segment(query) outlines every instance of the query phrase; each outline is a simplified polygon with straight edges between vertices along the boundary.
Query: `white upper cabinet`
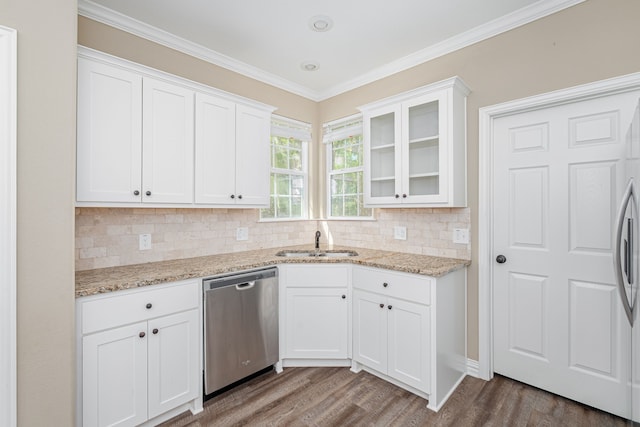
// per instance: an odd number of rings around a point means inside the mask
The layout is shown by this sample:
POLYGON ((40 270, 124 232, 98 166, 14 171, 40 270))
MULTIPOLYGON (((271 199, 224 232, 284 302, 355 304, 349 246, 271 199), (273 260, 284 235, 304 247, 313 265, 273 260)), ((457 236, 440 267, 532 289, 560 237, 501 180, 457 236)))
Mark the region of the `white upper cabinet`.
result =
POLYGON ((84 48, 79 48, 78 69, 77 206, 133 206, 200 207, 269 206, 269 155, 270 118, 272 107, 84 48))
POLYGON ((365 157, 364 167, 365 205, 373 207, 466 207, 466 97, 469 91, 462 81, 456 77, 360 107, 363 113, 365 157))
POLYGON ((77 146, 77 201, 82 202, 100 201, 105 202, 140 202, 142 172, 141 168, 142 138, 142 77, 136 73, 79 57, 78 64, 77 146))
POLYGON ((142 154, 143 188, 142 200, 146 203, 193 203, 194 151, 194 91, 151 78, 143 78, 143 150, 142 154))
POLYGON ((236 170, 235 117, 235 104, 230 101, 199 93, 196 97, 196 162, 195 203, 203 203, 222 204, 231 202, 230 197, 235 194, 235 182, 233 178, 236 170))
POLYGON ((213 204, 264 207, 269 205, 269 186, 270 164, 269 156, 270 112, 235 103, 219 98, 199 93, 196 97, 196 183, 195 203, 200 204, 213 204))
POLYGON ((269 184, 270 180, 270 115, 257 109, 238 105, 236 111, 237 128, 236 126, 236 172, 235 176, 236 188, 237 204, 268 207, 270 192, 269 184))

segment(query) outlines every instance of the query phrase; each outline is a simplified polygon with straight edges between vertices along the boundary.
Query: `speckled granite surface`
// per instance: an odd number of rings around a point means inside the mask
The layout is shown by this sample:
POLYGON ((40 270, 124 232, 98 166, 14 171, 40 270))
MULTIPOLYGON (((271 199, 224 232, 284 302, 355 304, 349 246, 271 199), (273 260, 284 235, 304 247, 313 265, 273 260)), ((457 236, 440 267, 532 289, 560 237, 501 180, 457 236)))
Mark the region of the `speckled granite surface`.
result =
POLYGON ((282 257, 275 255, 282 250, 296 251, 313 249, 307 246, 294 246, 296 247, 275 248, 223 254, 209 256, 99 269, 76 272, 76 297, 85 296, 194 278, 208 277, 220 274, 286 263, 350 263, 434 277, 440 277, 450 272, 465 267, 471 263, 467 260, 435 257, 423 255, 345 247, 336 247, 322 248, 322 250, 345 251, 352 250, 357 252, 358 256, 344 257, 282 257))

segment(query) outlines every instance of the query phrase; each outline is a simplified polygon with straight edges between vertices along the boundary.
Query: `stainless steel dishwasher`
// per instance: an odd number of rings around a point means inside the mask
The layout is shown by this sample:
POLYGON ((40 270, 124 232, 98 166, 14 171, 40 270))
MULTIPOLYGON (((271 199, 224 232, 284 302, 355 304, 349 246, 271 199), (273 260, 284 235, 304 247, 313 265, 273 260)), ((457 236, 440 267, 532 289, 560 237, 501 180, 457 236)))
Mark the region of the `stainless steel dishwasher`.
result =
POLYGON ((277 268, 271 268, 230 275, 213 277, 203 281, 204 303, 204 388, 207 395, 263 369, 275 364, 279 358, 278 321, 278 279, 277 268))

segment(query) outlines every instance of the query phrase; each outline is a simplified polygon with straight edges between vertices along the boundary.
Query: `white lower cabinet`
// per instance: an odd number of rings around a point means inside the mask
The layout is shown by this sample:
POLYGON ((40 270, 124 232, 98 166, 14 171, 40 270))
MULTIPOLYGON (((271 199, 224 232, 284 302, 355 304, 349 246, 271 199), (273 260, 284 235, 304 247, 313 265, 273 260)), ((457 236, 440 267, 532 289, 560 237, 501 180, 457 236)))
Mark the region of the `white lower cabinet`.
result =
POLYGON ((427 393, 430 393, 429 369, 430 351, 429 307, 356 289, 353 293, 354 360, 380 372, 427 393))
POLYGON ((81 388, 80 403, 82 426, 135 426, 157 418, 178 408, 182 411, 188 408, 197 413, 202 407, 200 356, 200 286, 197 280, 133 291, 115 292, 102 296, 81 298, 77 300, 81 348, 79 372, 81 388))
POLYGON ((350 265, 317 265, 301 264, 299 265, 280 265, 279 270, 281 293, 284 297, 281 315, 281 356, 284 366, 337 364, 340 360, 347 367, 350 354, 350 311, 351 299, 349 289, 350 265))
POLYGON ((430 409, 437 410, 441 407, 466 374, 466 270, 459 270, 438 278, 395 272, 369 267, 353 266, 352 276, 353 296, 353 370, 357 372, 363 368, 428 399, 430 409))
POLYGON ((348 335, 347 327, 348 313, 347 288, 339 288, 320 289, 315 288, 291 288, 286 290, 286 347, 285 356, 289 358, 338 359, 346 359, 348 355, 348 335))

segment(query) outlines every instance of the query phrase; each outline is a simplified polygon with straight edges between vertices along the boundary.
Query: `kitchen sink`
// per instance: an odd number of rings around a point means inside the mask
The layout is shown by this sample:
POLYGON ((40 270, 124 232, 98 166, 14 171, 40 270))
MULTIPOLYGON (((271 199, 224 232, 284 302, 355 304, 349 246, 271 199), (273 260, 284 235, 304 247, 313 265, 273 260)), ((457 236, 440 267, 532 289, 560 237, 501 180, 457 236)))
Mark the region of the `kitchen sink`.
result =
POLYGON ((330 258, 347 257, 356 256, 359 254, 357 252, 349 250, 335 250, 321 251, 317 253, 313 250, 285 250, 276 253, 276 256, 283 257, 297 258, 306 257, 319 257, 330 258))

